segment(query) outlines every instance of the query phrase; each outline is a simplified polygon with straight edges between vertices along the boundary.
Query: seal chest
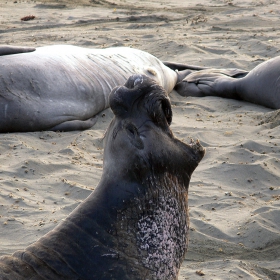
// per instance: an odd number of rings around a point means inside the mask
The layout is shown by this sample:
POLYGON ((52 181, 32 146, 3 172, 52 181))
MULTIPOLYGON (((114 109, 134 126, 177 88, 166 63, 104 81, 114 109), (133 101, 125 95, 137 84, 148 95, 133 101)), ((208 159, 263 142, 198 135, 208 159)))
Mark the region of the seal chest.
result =
POLYGON ((123 211, 118 215, 119 225, 117 230, 117 234, 121 239, 125 240, 121 247, 123 247, 127 255, 136 255, 138 260, 137 265, 143 266, 146 270, 150 271, 150 279, 176 279, 185 254, 187 250, 188 232, 188 213, 187 194, 184 190, 185 186, 181 185, 176 179, 166 172, 161 178, 156 178, 152 176, 144 183, 147 190, 143 195, 135 197, 131 202, 132 206, 123 211))
POLYGON ((187 199, 182 192, 182 188, 171 180, 168 180, 168 186, 155 185, 154 188, 164 191, 159 191, 158 199, 156 202, 151 199, 147 202, 150 210, 149 213, 145 213, 138 222, 137 237, 137 243, 141 253, 141 260, 144 266, 155 271, 154 274, 155 279, 174 279, 178 273, 182 259, 187 251, 188 228, 187 199), (171 187, 174 191, 168 191, 167 187, 171 187))

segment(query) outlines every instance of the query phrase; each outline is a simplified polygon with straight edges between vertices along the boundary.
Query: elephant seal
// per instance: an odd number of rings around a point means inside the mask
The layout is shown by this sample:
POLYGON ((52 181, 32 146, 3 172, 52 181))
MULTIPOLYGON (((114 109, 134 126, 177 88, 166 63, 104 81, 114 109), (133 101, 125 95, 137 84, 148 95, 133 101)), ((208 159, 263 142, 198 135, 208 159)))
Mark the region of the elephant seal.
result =
MULTIPOLYGON (((133 48, 121 47, 102 49, 94 49, 84 48, 68 45, 55 45, 53 46, 38 47, 35 51, 27 49, 31 52, 15 54, 17 47, 7 50, 7 46, 0 48, 0 53, 5 54, 5 50, 10 54, 0 56, 0 132, 21 132, 47 130, 59 130, 66 131, 87 129, 95 124, 97 114, 109 106, 108 97, 112 89, 116 86, 121 85, 133 74, 144 74, 152 78, 169 93, 178 81, 184 77, 163 64, 160 60, 148 53, 133 48)), ((26 48, 18 48, 21 53, 26 48)))
POLYGON ((98 280, 116 279, 121 280, 176 279, 187 248, 189 224, 188 211, 188 188, 191 175, 204 155, 204 149, 198 141, 186 144, 175 138, 170 128, 172 117, 171 105, 164 89, 151 79, 143 75, 132 75, 124 86, 115 88, 110 95, 110 105, 115 115, 105 134, 104 145, 103 175, 99 184, 91 195, 83 202, 58 226, 23 251, 16 252, 11 256, 0 257, 0 279, 53 279, 63 279, 98 280))
MULTIPOLYGON (((280 109, 280 56, 278 56, 262 63, 257 66, 249 72, 244 70, 236 69, 213 69, 209 68, 189 67, 187 64, 184 68, 183 64, 177 65, 179 70, 190 69, 188 75, 180 82, 175 86, 175 90, 182 96, 216 96, 241 100, 247 101, 253 103, 274 109, 280 109)), ((165 64, 174 69, 176 68, 176 64, 168 63, 165 64)))

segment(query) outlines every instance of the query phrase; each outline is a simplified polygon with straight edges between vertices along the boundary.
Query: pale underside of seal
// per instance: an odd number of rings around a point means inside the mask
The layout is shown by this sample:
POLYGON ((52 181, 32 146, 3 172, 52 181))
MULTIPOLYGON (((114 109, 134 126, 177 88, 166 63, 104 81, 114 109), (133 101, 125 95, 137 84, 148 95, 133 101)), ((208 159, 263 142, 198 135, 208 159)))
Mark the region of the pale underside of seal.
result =
POLYGON ((280 109, 280 56, 278 56, 260 64, 250 71, 248 71, 237 69, 218 69, 180 64, 169 62, 165 62, 166 65, 173 69, 184 70, 189 69, 189 74, 180 82, 175 86, 175 90, 182 96, 216 96, 242 100, 274 109, 280 109))
POLYGON ((37 47, 36 50, 32 48, 5 46, 0 47, 0 132, 17 132, 47 130, 81 130, 91 127, 96 121, 95 115, 108 107, 108 97, 111 90, 116 86, 124 84, 130 75, 137 73, 147 75, 153 79, 169 93, 174 87, 178 80, 178 74, 172 70, 151 54, 136 49, 121 47, 102 49, 94 49, 84 48, 68 45, 37 47))
POLYGON ((22 251, 15 252, 12 256, 4 256, 0 258, 0 279, 34 280, 45 279, 90 280, 94 279, 143 280, 151 279, 156 280, 174 280, 178 278, 179 269, 187 249, 189 223, 188 216, 188 188, 191 175, 204 155, 204 150, 198 141, 186 144, 175 138, 170 129, 172 117, 171 105, 164 89, 144 75, 133 75, 123 87, 114 88, 110 96, 110 105, 115 115, 106 133, 104 143, 103 175, 99 184, 92 194, 82 203, 62 222, 56 228, 22 251))

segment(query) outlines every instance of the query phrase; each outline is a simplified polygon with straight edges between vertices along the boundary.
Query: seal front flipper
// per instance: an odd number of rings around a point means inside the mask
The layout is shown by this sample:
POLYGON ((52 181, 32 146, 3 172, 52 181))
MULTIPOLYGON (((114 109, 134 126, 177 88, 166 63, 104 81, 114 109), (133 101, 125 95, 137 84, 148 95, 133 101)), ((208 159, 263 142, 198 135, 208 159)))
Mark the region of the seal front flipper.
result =
POLYGON ((23 47, 15 46, 5 45, 1 45, 0 48, 0 56, 16 54, 21 53, 32 52, 36 50, 35 48, 31 47, 23 47))
POLYGON ((85 130, 90 128, 93 126, 94 126, 98 119, 98 115, 95 116, 89 119, 82 121, 84 120, 78 120, 66 121, 55 126, 49 129, 49 130, 54 131, 68 131, 81 130, 85 130))

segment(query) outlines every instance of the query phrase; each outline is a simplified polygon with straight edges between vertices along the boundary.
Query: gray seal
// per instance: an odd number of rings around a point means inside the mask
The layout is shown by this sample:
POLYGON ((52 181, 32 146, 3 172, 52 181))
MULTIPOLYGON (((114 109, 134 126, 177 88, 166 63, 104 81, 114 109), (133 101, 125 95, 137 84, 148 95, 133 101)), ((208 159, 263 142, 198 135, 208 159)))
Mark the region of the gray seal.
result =
POLYGON ((178 278, 179 269, 186 253, 189 230, 188 201, 188 189, 191 175, 204 155, 205 151, 198 141, 187 144, 174 137, 170 128, 172 117, 171 105, 164 89, 151 79, 143 75, 133 75, 124 86, 115 88, 110 95, 110 105, 115 115, 106 132, 104 143, 104 151, 103 174, 99 184, 91 195, 74 210, 67 218, 51 231, 23 251, 17 251, 11 256, 0 257, 0 279, 32 279, 103 280, 113 279, 122 280, 161 280, 165 279, 172 280, 178 278))
POLYGON ((280 109, 280 56, 278 56, 262 63, 257 66, 249 72, 244 70, 236 69, 213 69, 204 67, 190 66, 182 64, 170 63, 166 62, 165 64, 171 68, 180 70, 189 69, 189 74, 180 82, 175 86, 175 90, 182 96, 216 96, 246 101, 274 109, 280 109))
POLYGON ((122 85, 133 74, 144 74, 153 79, 169 93, 178 81, 178 73, 166 66, 158 59, 149 53, 126 47, 121 47, 102 49, 94 49, 84 48, 68 45, 56 45, 35 48, 24 48, 8 46, 0 46, 0 132, 21 132, 47 130, 59 130, 64 131, 88 129, 96 123, 96 115, 109 106, 108 99, 111 90, 116 86, 122 85))

